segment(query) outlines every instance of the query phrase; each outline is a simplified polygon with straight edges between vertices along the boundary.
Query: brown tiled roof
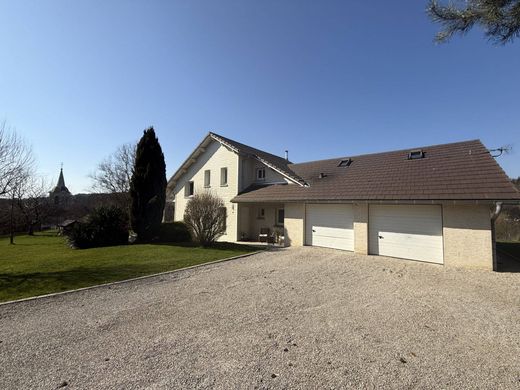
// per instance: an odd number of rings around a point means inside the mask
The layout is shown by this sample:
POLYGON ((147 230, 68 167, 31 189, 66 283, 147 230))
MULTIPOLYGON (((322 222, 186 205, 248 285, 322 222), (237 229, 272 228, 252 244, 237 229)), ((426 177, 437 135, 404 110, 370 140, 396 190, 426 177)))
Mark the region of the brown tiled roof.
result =
POLYGON ((167 192, 171 192, 182 175, 197 158, 205 151, 205 147, 211 142, 215 141, 225 145, 233 150, 238 154, 254 158, 260 161, 269 167, 277 171, 293 182, 300 186, 305 184, 304 180, 295 173, 289 166, 291 163, 284 158, 266 152, 235 141, 212 132, 210 132, 181 165, 168 181, 167 188, 167 192))
POLYGON ((341 201, 377 201, 450 200, 520 200, 520 193, 512 184, 507 176, 482 143, 477 140, 417 148, 425 152, 423 159, 408 160, 408 154, 411 149, 364 155, 343 157, 297 164, 289 164, 288 168, 305 181, 309 185, 304 187, 296 185, 274 185, 257 189, 249 189, 235 197, 233 201, 240 202, 341 201), (346 167, 338 167, 340 160, 352 158, 351 166, 346 167))
POLYGON ((215 133, 210 133, 211 136, 220 141, 233 147, 241 154, 248 155, 258 159, 267 165, 270 166, 291 179, 303 185, 305 181, 290 168, 291 162, 282 157, 274 155, 227 138, 215 133))

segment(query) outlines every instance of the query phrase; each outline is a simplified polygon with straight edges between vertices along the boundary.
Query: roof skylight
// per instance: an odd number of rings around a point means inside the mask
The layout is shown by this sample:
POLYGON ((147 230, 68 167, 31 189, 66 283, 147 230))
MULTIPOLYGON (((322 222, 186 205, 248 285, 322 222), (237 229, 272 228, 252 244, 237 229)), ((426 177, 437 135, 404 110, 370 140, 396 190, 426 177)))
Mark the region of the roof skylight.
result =
POLYGON ((416 149, 418 150, 413 150, 408 153, 408 159, 410 160, 421 159, 425 157, 425 154, 423 150, 421 149, 416 149))
POLYGON ((341 160, 338 165, 338 167, 347 167, 351 165, 352 161, 353 160, 349 158, 347 159, 341 160))

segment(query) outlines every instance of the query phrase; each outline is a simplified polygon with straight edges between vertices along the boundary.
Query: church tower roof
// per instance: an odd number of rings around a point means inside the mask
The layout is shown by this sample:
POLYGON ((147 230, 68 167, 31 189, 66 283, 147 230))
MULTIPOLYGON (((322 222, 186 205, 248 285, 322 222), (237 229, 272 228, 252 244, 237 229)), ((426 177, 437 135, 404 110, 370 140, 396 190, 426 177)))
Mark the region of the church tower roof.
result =
POLYGON ((63 170, 61 167, 60 172, 59 178, 58 180, 57 187, 63 188, 64 186, 65 188, 65 183, 63 174, 63 170))
POLYGON ((56 186, 52 192, 52 194, 63 194, 70 195, 70 192, 66 186, 65 183, 63 172, 63 168, 61 168, 59 177, 58 182, 56 186))

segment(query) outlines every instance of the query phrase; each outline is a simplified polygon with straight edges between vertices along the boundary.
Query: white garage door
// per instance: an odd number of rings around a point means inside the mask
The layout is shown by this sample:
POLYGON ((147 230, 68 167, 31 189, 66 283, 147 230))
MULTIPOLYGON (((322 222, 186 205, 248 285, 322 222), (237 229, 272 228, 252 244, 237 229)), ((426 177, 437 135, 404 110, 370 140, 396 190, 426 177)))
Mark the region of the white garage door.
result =
POLYGON ((353 217, 352 205, 346 204, 308 204, 306 211, 306 244, 315 246, 354 251, 353 217))
POLYGON ((443 248, 442 225, 441 207, 433 205, 369 205, 369 250, 371 254, 375 254, 443 264, 443 248))

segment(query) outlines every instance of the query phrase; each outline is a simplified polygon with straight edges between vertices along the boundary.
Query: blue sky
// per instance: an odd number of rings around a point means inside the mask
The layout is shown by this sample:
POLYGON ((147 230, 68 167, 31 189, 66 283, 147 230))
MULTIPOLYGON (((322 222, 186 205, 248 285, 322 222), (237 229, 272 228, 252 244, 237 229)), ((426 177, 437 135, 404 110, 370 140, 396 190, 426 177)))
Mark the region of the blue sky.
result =
POLYGON ((0 115, 33 145, 41 172, 56 182, 61 161, 69 188, 75 193, 89 191, 90 181, 86 175, 121 143, 138 140, 144 128, 154 125, 166 156, 169 177, 209 130, 282 156, 286 148, 295 162, 480 138, 490 148, 512 143, 514 152, 497 160, 511 177, 520 176, 520 76, 520 40, 502 47, 488 43, 479 29, 441 46, 432 42, 438 26, 432 24, 425 14, 426 1, 411 0, 392 2, 275 0, 197 1, 95 1, 46 1, 0 0, 0 115))

